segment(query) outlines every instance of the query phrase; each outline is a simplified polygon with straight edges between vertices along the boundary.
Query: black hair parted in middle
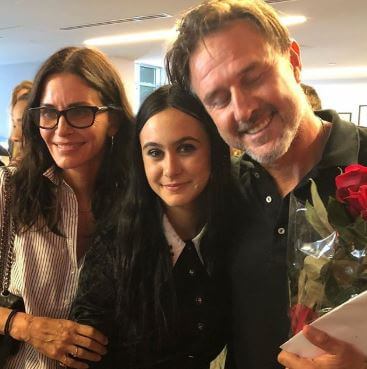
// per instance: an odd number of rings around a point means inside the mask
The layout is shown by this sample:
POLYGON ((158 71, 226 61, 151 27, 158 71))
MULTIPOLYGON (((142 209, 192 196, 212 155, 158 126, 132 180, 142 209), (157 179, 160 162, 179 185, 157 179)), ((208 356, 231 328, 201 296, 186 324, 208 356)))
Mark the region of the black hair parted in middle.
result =
POLYGON ((124 346, 133 348, 137 344, 155 337, 158 344, 169 336, 171 324, 175 318, 175 293, 172 280, 172 261, 169 247, 165 238, 162 226, 162 216, 164 209, 159 198, 150 187, 145 174, 139 137, 142 129, 148 120, 158 113, 171 108, 179 110, 197 119, 209 137, 211 157, 211 174, 201 204, 205 222, 207 226, 200 247, 205 266, 209 274, 215 273, 223 267, 223 256, 230 237, 231 220, 237 201, 237 190, 232 179, 229 148, 221 138, 215 125, 198 99, 176 86, 168 85, 159 88, 144 100, 137 115, 133 146, 131 171, 126 193, 120 206, 113 236, 101 241, 108 243, 113 239, 116 261, 117 294, 116 321, 120 322, 120 341, 124 346))

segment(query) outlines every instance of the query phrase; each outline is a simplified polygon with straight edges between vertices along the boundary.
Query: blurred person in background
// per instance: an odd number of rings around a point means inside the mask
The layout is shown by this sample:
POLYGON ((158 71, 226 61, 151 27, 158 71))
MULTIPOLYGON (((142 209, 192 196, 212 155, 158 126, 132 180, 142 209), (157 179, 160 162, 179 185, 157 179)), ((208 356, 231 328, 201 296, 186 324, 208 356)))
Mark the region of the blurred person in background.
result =
POLYGON ((20 154, 22 153, 22 149, 23 143, 21 138, 22 136, 22 119, 23 113, 26 107, 28 98, 32 87, 32 81, 24 80, 15 86, 13 90, 11 95, 10 110, 10 125, 11 129, 10 136, 8 140, 8 154, 9 158, 8 163, 10 163, 15 166, 20 159, 20 154), (21 101, 18 105, 17 102, 20 100, 21 101))
POLYGON ((322 105, 321 100, 315 89, 312 86, 301 83, 301 86, 311 106, 314 111, 323 109, 322 108, 322 105))
POLYGON ((9 144, 10 164, 15 165, 20 162, 23 155, 23 139, 22 124, 23 116, 27 106, 29 98, 29 93, 27 93, 19 96, 14 105, 11 112, 11 131, 9 140, 9 144))

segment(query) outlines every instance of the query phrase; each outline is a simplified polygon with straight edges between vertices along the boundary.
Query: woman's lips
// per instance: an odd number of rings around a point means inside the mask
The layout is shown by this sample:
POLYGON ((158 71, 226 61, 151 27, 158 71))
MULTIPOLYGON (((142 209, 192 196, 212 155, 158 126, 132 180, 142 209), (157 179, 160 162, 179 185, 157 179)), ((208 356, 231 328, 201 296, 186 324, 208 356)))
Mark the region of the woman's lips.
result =
POLYGON ((83 144, 84 143, 55 143, 56 146, 59 151, 64 152, 74 151, 80 148, 83 144))
POLYGON ((190 182, 184 182, 180 183, 175 183, 163 184, 162 186, 169 191, 174 192, 181 190, 184 186, 185 186, 190 182))

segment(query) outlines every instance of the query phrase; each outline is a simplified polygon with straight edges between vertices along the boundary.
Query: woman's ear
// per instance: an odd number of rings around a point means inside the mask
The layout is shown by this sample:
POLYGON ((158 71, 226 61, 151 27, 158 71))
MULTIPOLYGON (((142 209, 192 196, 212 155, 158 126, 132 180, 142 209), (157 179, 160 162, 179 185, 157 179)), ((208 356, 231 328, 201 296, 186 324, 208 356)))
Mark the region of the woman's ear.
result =
POLYGON ((120 127, 118 114, 117 114, 113 112, 109 112, 109 125, 108 130, 107 132, 109 137, 115 136, 118 131, 120 127))
POLYGON ((297 82, 300 83, 301 81, 301 72, 302 66, 300 54, 300 48, 298 44, 295 40, 291 40, 290 51, 290 61, 293 68, 294 75, 297 82))

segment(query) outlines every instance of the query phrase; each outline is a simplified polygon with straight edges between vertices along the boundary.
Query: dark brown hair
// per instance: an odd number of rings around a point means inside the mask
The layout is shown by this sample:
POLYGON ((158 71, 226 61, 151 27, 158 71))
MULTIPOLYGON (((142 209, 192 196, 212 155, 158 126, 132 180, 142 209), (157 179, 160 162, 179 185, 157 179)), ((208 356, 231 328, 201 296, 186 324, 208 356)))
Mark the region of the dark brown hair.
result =
POLYGON ((283 53, 289 49, 290 41, 289 34, 287 28, 282 25, 274 9, 261 0, 209 0, 193 8, 186 13, 179 22, 177 27, 178 31, 178 37, 167 52, 165 62, 168 78, 171 83, 175 83, 188 90, 190 89, 190 82, 189 59, 192 53, 197 47, 199 43, 205 36, 226 26, 229 22, 242 19, 255 25, 273 47, 276 50, 283 53))

